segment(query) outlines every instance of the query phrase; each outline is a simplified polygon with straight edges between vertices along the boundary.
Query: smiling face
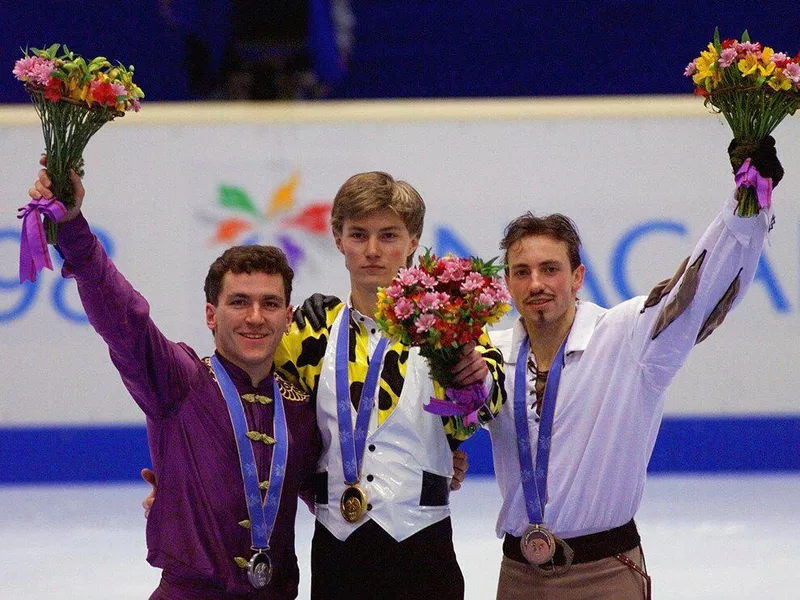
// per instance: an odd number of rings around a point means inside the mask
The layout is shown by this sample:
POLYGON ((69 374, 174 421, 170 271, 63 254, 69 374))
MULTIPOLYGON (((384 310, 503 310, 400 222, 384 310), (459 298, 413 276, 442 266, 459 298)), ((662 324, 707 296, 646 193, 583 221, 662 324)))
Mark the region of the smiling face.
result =
POLYGON ((259 272, 235 274, 229 271, 224 274, 217 304, 206 303, 206 324, 213 333, 217 351, 225 358, 248 373, 255 386, 268 375, 272 365, 272 357, 290 323, 292 312, 286 301, 282 275, 259 272))
POLYGON ((400 216, 389 207, 371 212, 357 218, 346 218, 343 223, 341 234, 334 234, 336 246, 344 256, 346 266, 350 274, 351 286, 354 292, 367 295, 375 295, 379 287, 388 287, 400 268, 405 267, 409 258, 418 248, 418 238, 411 235, 400 216))
POLYGON ((528 235, 515 242, 507 251, 508 272, 506 282, 517 309, 525 322, 526 328, 531 334, 535 331, 557 333, 565 331, 571 325, 576 309, 576 295, 583 283, 585 268, 582 264, 573 270, 570 265, 566 243, 548 235, 528 235))

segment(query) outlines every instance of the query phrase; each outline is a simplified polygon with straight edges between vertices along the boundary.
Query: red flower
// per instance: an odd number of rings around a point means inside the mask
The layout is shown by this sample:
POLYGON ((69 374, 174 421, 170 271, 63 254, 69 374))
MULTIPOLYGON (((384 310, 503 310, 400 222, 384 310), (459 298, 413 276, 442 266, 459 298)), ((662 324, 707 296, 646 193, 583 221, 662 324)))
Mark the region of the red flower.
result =
POLYGON ((703 96, 701 97, 707 98, 711 95, 705 87, 696 87, 694 90, 694 95, 699 96, 703 96))
POLYGON ((62 96, 61 91, 61 81, 55 77, 51 77, 48 82, 45 88, 44 95, 46 99, 51 101, 56 102, 60 100, 62 96))
POLYGON ((737 40, 733 39, 727 39, 723 41, 721 45, 722 49, 727 49, 733 47, 737 42, 737 40))
POLYGON ((800 63, 800 51, 798 51, 798 52, 794 59, 794 62, 800 63))
POLYGON ((111 106, 115 106, 116 104, 117 98, 110 83, 108 82, 102 82, 93 87, 92 92, 95 101, 102 105, 111 106))

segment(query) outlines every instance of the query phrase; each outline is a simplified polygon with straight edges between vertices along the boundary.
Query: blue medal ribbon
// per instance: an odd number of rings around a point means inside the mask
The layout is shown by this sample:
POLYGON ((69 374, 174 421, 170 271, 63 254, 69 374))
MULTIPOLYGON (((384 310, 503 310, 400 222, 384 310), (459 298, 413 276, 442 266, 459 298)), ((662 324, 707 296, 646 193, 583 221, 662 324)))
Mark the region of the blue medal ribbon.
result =
POLYGON ((533 524, 543 524, 546 495, 549 457, 557 392, 564 360, 566 337, 562 343, 554 360, 549 373, 544 396, 538 434, 535 471, 533 465, 527 415, 527 391, 526 387, 527 369, 527 356, 529 349, 529 338, 526 334, 519 348, 515 372, 514 397, 514 415, 523 490, 529 522, 533 524))
POLYGON ((378 384, 383 356, 387 345, 387 338, 381 337, 371 357, 358 408, 355 429, 352 428, 349 372, 348 368, 350 313, 349 307, 345 305, 342 312, 337 339, 336 358, 336 390, 338 427, 345 482, 348 486, 358 483, 375 392, 378 384))
POLYGON ((236 440, 251 528, 251 541, 253 550, 269 550, 269 541, 277 518, 288 455, 288 432, 283 403, 277 380, 273 378, 274 420, 274 431, 276 442, 274 446, 269 483, 265 500, 262 502, 257 469, 251 441, 247 436, 247 424, 241 400, 236 388, 219 359, 215 355, 211 357, 211 365, 227 405, 236 440))

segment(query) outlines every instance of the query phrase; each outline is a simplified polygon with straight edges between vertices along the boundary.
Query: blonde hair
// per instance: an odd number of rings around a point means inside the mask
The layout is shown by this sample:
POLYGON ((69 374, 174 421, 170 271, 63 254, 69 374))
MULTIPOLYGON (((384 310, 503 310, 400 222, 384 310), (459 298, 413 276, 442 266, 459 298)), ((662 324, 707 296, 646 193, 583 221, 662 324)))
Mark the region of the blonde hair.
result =
POLYGON ((337 235, 342 234, 345 219, 359 218, 369 213, 389 207, 400 217, 410 234, 418 239, 422 234, 425 211, 425 204, 417 190, 407 182, 395 179, 385 172, 373 171, 353 175, 341 186, 334 198, 331 215, 331 224, 333 232, 337 235))

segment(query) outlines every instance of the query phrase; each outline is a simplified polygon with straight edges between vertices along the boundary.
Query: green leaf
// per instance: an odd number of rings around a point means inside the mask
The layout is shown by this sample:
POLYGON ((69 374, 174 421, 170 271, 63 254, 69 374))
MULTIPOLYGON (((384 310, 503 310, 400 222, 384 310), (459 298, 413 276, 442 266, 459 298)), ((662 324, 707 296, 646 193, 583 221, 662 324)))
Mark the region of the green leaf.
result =
POLYGON ((46 52, 49 58, 55 58, 57 50, 58 51, 59 46, 61 45, 57 43, 52 45, 46 50, 46 52))
POLYGON ((63 53, 68 55, 72 54, 69 50, 66 44, 64 44, 63 47, 63 53))
POLYGON ((218 201, 221 206, 249 213, 256 216, 260 216, 259 212, 254 205, 251 200, 248 193, 242 188, 234 186, 220 185, 218 188, 218 201))
POLYGON ((713 42, 713 44, 718 54, 721 52, 721 44, 720 39, 719 28, 715 27, 713 42))
POLYGON ((97 57, 90 62, 88 66, 89 73, 95 73, 101 69, 105 67, 110 67, 111 63, 107 61, 104 57, 97 57))
POLYGON ((750 42, 751 40, 749 34, 750 33, 746 30, 742 33, 741 40, 743 42, 750 42))

